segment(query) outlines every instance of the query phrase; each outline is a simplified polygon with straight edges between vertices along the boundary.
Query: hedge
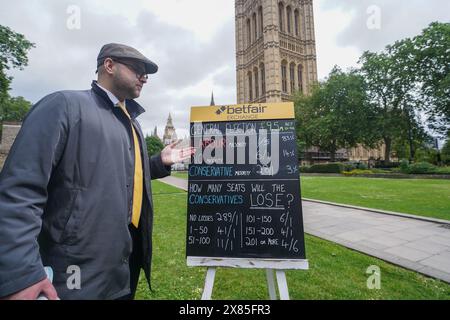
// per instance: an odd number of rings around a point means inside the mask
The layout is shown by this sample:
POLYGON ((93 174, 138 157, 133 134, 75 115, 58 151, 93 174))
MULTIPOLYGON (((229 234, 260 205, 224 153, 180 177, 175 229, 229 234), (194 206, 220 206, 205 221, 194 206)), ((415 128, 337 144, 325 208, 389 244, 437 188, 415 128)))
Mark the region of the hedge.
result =
POLYGON ((301 168, 301 172, 312 173, 341 173, 346 170, 345 169, 345 165, 341 163, 330 163, 326 164, 316 164, 309 167, 303 167, 301 168))

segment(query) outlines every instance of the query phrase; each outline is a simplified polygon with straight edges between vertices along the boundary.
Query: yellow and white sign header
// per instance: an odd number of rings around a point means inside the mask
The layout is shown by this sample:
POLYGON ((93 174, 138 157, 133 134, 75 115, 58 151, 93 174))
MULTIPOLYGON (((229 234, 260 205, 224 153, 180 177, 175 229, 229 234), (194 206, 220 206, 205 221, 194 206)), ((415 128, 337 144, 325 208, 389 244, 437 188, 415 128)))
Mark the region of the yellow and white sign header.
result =
POLYGON ((250 104, 230 105, 195 107, 191 107, 191 113, 190 122, 208 122, 241 121, 261 120, 282 119, 294 119, 295 117, 293 102, 286 102, 284 103, 272 103, 250 104))

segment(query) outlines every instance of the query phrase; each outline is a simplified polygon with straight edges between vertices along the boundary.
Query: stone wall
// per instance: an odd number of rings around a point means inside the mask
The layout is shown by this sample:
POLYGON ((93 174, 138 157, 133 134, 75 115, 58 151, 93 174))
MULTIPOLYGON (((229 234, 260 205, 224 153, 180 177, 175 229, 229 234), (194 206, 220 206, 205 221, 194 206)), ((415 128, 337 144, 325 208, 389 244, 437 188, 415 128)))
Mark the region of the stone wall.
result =
POLYGON ((0 145, 0 168, 2 168, 5 160, 16 137, 21 127, 21 124, 17 123, 4 123, 2 127, 2 135, 0 145))
POLYGON ((6 159, 6 156, 8 155, 1 153, 0 154, 0 170, 1 170, 6 159))

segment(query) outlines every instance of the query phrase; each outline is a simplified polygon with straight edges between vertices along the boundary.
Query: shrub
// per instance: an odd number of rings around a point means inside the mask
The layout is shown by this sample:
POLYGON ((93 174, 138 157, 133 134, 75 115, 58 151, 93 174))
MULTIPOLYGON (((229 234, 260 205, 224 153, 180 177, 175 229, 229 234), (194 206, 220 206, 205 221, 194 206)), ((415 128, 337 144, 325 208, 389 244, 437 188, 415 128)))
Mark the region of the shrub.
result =
POLYGON ((440 174, 450 174, 450 167, 439 167, 436 172, 440 174))
POLYGON ((373 168, 369 170, 373 172, 371 173, 385 174, 389 174, 395 172, 395 169, 397 169, 397 168, 391 169, 393 170, 387 170, 381 169, 373 168))
POLYGON ((399 167, 400 164, 397 162, 392 162, 386 163, 383 161, 377 161, 374 167, 376 168, 385 169, 391 169, 399 167))
POLYGON ((447 165, 450 165, 450 155, 443 155, 442 158, 443 163, 447 165))
POLYGON ((345 162, 347 163, 343 163, 344 167, 344 171, 349 172, 357 168, 355 164, 356 163, 350 162, 345 162))
POLYGON ((365 170, 369 169, 368 168, 368 167, 365 163, 361 162, 346 162, 342 164, 345 166, 344 167, 344 171, 350 172, 356 169, 365 170))
POLYGON ((300 168, 300 172, 303 173, 308 173, 310 169, 310 166, 301 166, 300 168))
POLYGON ((400 163, 400 171, 404 173, 409 173, 409 161, 406 159, 402 159, 400 163))
POLYGON ((340 163, 330 163, 326 164, 319 164, 313 165, 309 168, 308 172, 313 173, 342 173, 344 170, 344 164, 340 163))
POLYGON ((408 173, 413 174, 430 174, 437 173, 437 167, 427 162, 418 162, 420 163, 415 163, 409 166, 408 171, 408 173))
POLYGON ((437 164, 438 162, 438 155, 437 157, 438 152, 434 149, 428 148, 427 149, 423 148, 420 148, 416 150, 416 155, 415 153, 414 161, 417 163, 422 163, 429 162, 427 163, 437 164))
POLYGON ((353 176, 360 175, 373 174, 373 172, 372 170, 356 169, 355 170, 349 171, 345 171, 342 173, 346 176, 353 176))
POLYGON ((358 162, 356 165, 356 169, 363 170, 367 170, 368 168, 366 164, 362 162, 358 162))

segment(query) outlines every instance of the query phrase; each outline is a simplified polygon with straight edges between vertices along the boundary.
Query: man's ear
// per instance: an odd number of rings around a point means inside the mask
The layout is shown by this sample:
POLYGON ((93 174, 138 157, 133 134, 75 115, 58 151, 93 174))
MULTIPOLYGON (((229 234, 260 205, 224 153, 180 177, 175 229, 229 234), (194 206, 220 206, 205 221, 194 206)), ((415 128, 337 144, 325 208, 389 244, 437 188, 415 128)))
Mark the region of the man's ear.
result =
POLYGON ((110 58, 106 58, 103 63, 103 66, 106 73, 111 74, 113 73, 113 69, 114 63, 112 59, 110 58))

